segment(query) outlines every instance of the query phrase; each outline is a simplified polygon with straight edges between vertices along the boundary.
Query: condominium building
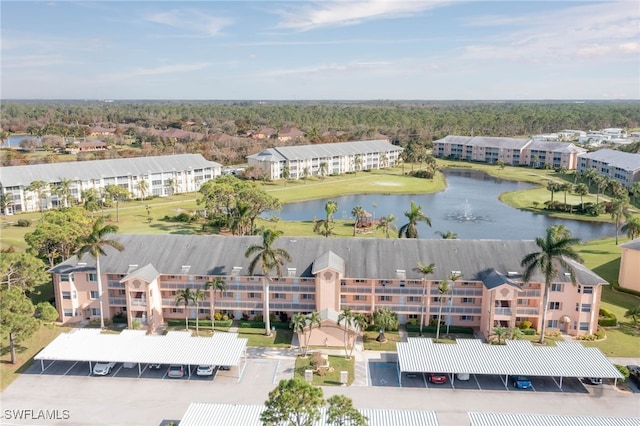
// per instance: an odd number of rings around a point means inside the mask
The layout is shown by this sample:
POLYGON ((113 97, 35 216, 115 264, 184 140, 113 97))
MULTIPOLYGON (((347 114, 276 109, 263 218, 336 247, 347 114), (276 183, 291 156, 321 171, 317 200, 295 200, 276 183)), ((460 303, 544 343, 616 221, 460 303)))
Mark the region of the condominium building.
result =
POLYGON ((580 155, 577 170, 582 171, 593 168, 602 175, 618 181, 628 188, 636 182, 640 182, 640 154, 626 152, 608 149, 602 149, 586 154, 580 155))
MULTIPOLYGON (((487 337, 495 326, 514 327, 526 320, 538 329, 542 317, 544 278, 535 273, 529 283, 523 283, 522 257, 539 249, 533 241, 322 238, 281 237, 275 244, 292 255, 292 261, 285 265, 282 276, 273 276, 268 295, 270 309, 275 315, 327 310, 340 311, 345 308, 369 314, 382 307, 387 307, 398 314, 401 323, 423 316, 425 324, 442 312, 442 320, 448 324, 473 327, 487 337), (450 284, 451 291, 445 295, 439 292, 438 285, 454 272, 461 277, 450 284), (424 277, 414 270, 419 262, 436 264, 435 273, 424 277)), ((205 284, 215 277, 223 277, 227 290, 215 296, 215 309, 238 318, 263 314, 265 299, 264 276, 249 274, 250 259, 245 257, 246 248, 263 242, 260 237, 243 237, 123 234, 114 236, 126 249, 122 252, 107 248, 107 255, 100 258, 106 319, 118 314, 126 315, 130 326, 136 320, 153 328, 170 318, 211 317, 211 295, 186 312, 175 301, 177 291, 184 288, 205 289, 205 284)), ((597 326, 601 289, 606 281, 580 264, 566 260, 575 270, 578 285, 572 285, 568 271, 560 268, 551 286, 547 317, 548 327, 573 335, 595 333, 597 326)), ((73 257, 52 268, 56 306, 63 323, 99 318, 100 308, 95 262, 89 255, 79 259, 73 257)))
POLYGON ((221 174, 221 164, 207 160, 199 154, 182 154, 178 155, 99 160, 4 167, 0 169, 0 191, 9 201, 6 214, 36 211, 62 206, 66 202, 61 192, 54 190, 67 180, 70 202, 80 202, 83 191, 93 188, 103 195, 106 185, 115 185, 125 188, 133 197, 156 196, 164 196, 177 193, 198 191, 203 182, 221 174), (29 186, 36 181, 44 182, 45 186, 38 190, 30 190, 29 186), (140 185, 143 180, 146 184, 140 185))
POLYGON ((278 179, 283 177, 283 171, 288 168, 289 178, 294 179, 323 175, 336 175, 354 171, 383 168, 395 165, 403 149, 390 143, 386 140, 370 140, 366 141, 347 142, 270 148, 256 154, 247 156, 248 166, 260 168, 268 179, 278 179))
POLYGON ((621 245, 621 260, 619 270, 619 278, 618 280, 620 287, 640 292, 640 238, 634 240, 621 245))
POLYGON ((471 161, 485 162, 491 164, 501 161, 508 165, 521 166, 544 167, 548 165, 554 168, 576 169, 578 156, 587 151, 582 148, 577 147, 571 143, 529 139, 495 137, 469 136, 457 136, 449 135, 444 138, 433 142, 433 155, 440 158, 448 158, 471 161))

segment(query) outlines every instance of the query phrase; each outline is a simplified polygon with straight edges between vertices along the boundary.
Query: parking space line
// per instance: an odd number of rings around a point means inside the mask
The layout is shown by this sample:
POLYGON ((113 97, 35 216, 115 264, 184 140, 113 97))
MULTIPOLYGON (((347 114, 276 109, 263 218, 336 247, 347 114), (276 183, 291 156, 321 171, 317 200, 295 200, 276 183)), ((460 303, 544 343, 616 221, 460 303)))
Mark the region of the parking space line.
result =
POLYGON ((277 377, 279 365, 280 364, 280 360, 277 360, 273 375, 272 383, 275 384, 276 384, 277 377))
POLYGON ((119 372, 123 367, 122 364, 114 373, 112 376, 114 376, 118 374, 119 372))
POLYGON ((423 381, 425 385, 425 388, 428 388, 426 376, 424 372, 420 374, 422 374, 423 381))
POLYGON ((532 388, 534 392, 538 392, 534 389, 536 388, 532 385, 534 384, 531 384, 531 390, 532 388))
POLYGON ((55 363, 55 361, 53 361, 43 369, 42 370, 40 374, 43 374, 49 367, 55 363))
MULTIPOLYGON (((68 374, 71 369, 73 369, 78 362, 76 361, 65 373, 64 375, 68 374)), ((91 374, 91 373, 92 372, 88 373, 91 374)))
POLYGON ((245 357, 244 364, 241 371, 240 372, 239 377, 237 382, 238 382, 239 384, 242 379, 245 372, 246 367, 248 363, 247 359, 245 357))

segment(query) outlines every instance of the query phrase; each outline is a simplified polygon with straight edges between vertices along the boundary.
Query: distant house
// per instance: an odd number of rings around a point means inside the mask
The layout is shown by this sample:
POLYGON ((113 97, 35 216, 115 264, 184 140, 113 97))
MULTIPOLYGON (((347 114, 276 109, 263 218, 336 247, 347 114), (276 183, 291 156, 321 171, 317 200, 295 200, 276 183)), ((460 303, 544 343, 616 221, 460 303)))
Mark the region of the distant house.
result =
POLYGON ((622 251, 619 272, 619 278, 618 280, 620 287, 640 292, 640 238, 639 238, 620 246, 622 251))
POLYGON ((306 134, 300 130, 296 128, 291 126, 292 127, 286 127, 282 129, 278 132, 278 138, 277 136, 278 141, 282 142, 286 142, 294 140, 304 138, 306 134))
POLYGON ((108 185, 117 185, 127 189, 135 198, 143 195, 139 188, 139 182, 143 180, 147 182, 147 189, 144 195, 163 196, 169 195, 168 181, 173 178, 175 185, 172 193, 193 192, 198 191, 203 182, 221 174, 221 164, 207 160, 199 154, 183 154, 176 155, 100 160, 2 167, 0 177, 0 189, 3 195, 8 195, 13 200, 8 213, 35 211, 63 206, 66 201, 52 190, 64 179, 70 180, 69 194, 72 202, 79 202, 83 191, 91 188, 101 191, 108 185), (36 192, 26 189, 33 181, 43 181, 49 185, 40 195, 40 200, 36 192))
POLYGON ((105 128, 100 126, 96 126, 96 127, 91 128, 89 136, 94 137, 113 135, 115 131, 115 128, 105 128))
POLYGON ((81 142, 78 145, 78 149, 80 152, 95 151, 105 150, 109 147, 108 146, 105 142, 98 140, 93 140, 89 141, 81 142))
POLYGON ((269 148, 259 153, 247 156, 248 166, 260 168, 266 177, 273 179, 280 179, 286 166, 289 171, 289 178, 294 179, 304 178, 306 170, 309 176, 340 174, 360 170, 383 168, 395 165, 403 149, 384 140, 370 140, 368 141, 359 141, 269 148), (322 164, 326 165, 326 169, 321 169, 322 164), (356 158, 360 159, 356 163, 356 158))
POLYGON ((273 137, 276 133, 275 129, 268 127, 262 127, 261 129, 252 134, 253 139, 261 140, 265 139, 269 139, 273 137))
POLYGON ((608 149, 600 149, 580 156, 577 171, 584 171, 592 167, 602 175, 618 181, 628 188, 635 182, 640 181, 640 154, 630 153, 608 149))

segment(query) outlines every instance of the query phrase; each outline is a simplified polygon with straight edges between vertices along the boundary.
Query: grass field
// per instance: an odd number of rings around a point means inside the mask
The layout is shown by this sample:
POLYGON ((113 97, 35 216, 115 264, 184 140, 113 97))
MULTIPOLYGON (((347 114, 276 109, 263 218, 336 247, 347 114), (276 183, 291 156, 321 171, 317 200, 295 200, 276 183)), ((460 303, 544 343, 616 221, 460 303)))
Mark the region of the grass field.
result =
MULTIPOLYGON (((333 370, 328 372, 323 377, 314 372, 312 384, 320 386, 340 386, 340 371, 348 371, 348 385, 352 384, 355 378, 354 367, 354 359, 348 360, 343 356, 328 355, 330 368, 333 370)), ((313 369, 311 362, 313 352, 310 352, 306 358, 299 356, 296 360, 294 377, 298 377, 304 379, 304 374, 306 369, 313 369)))

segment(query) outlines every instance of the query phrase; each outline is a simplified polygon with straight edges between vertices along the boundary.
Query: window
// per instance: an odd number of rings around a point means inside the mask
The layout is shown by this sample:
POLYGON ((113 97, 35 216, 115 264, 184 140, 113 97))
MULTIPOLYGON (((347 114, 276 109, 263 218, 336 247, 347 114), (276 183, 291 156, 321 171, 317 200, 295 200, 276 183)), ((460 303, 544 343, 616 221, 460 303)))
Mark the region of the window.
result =
POLYGON ((171 312, 174 313, 182 313, 182 309, 176 308, 172 308, 171 312))
POLYGON ((233 298, 234 296, 233 292, 223 292, 221 296, 224 298, 233 298))
POLYGON ((98 308, 92 308, 91 311, 91 315, 94 316, 99 316, 100 314, 100 309, 98 308))
POLYGON ((547 326, 550 328, 558 328, 558 320, 548 320, 548 322, 547 326))
POLYGON ((551 292, 563 292, 564 290, 564 284, 559 284, 555 283, 557 284, 551 284, 551 292))
POLYGON ((464 297, 466 298, 462 298, 462 303, 468 303, 472 304, 475 303, 475 299, 474 298, 470 298, 464 297))
POLYGON ((200 308, 202 309, 199 309, 199 313, 202 314, 207 314, 209 313, 209 309, 204 308, 200 308))
POLYGON ((71 292, 67 291, 63 291, 62 294, 62 298, 65 299, 70 300, 71 298, 71 292))
POLYGON ((73 313, 72 309, 64 309, 64 316, 66 317, 70 317, 74 314, 73 313))
POLYGON ((379 296, 378 299, 380 301, 390 301, 392 300, 391 296, 385 295, 381 296, 379 296))
POLYGON ((276 299, 286 299, 286 295, 282 293, 274 293, 273 298, 276 299))
POLYGON ((61 274, 60 277, 60 282, 69 282, 70 280, 70 275, 68 274, 61 274))
POLYGON ((561 303, 559 302, 549 302, 549 310, 560 310, 561 308, 561 303))
POLYGON ((579 330, 584 331, 588 331, 589 329, 589 322, 580 322, 579 330))
POLYGON ((355 301, 367 301, 367 296, 361 295, 355 295, 354 298, 355 301))
POLYGON ((87 280, 90 281, 94 282, 97 281, 97 274, 92 273, 88 273, 87 276, 87 280))
POLYGON ((583 294, 592 294, 593 292, 593 287, 589 286, 588 287, 584 287, 582 288, 583 292, 583 294))
POLYGON ((90 299, 98 299, 99 295, 98 296, 98 291, 90 291, 90 299))
POLYGON ((409 296, 408 298, 407 296, 407 301, 410 302, 420 302, 421 298, 422 297, 414 296, 409 296))
POLYGON ((528 304, 526 299, 517 299, 517 304, 520 305, 526 305, 528 304))
POLYGON ((578 303, 576 303, 575 311, 578 312, 580 308, 580 304, 578 303))
POLYGON ((474 319, 474 317, 473 316, 463 315, 461 316, 460 317, 461 321, 473 321, 474 319))
POLYGON ((591 312, 591 304, 582 304, 581 307, 581 312, 591 312))
POLYGON ((313 294, 302 294, 301 296, 302 300, 313 300, 315 299, 315 295, 313 294))
POLYGON ((259 298, 260 296, 259 294, 254 292, 250 292, 248 296, 250 298, 259 298))

